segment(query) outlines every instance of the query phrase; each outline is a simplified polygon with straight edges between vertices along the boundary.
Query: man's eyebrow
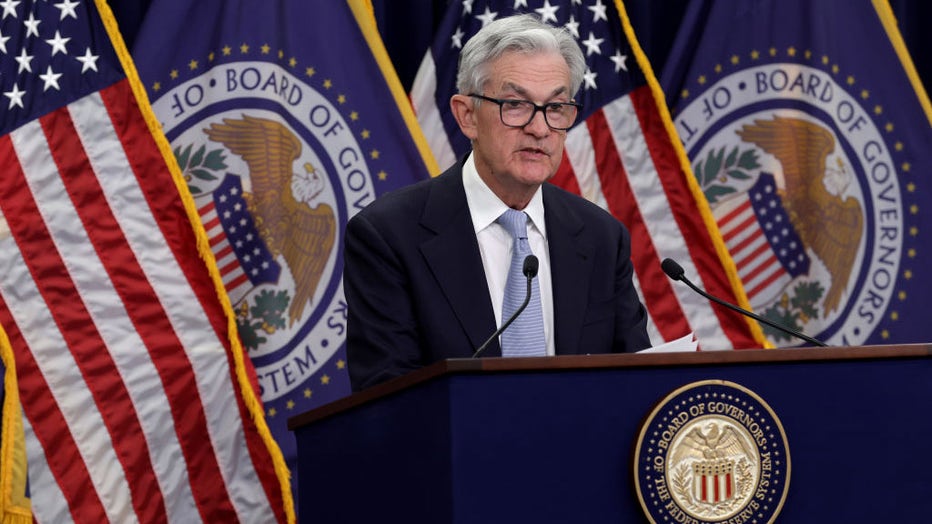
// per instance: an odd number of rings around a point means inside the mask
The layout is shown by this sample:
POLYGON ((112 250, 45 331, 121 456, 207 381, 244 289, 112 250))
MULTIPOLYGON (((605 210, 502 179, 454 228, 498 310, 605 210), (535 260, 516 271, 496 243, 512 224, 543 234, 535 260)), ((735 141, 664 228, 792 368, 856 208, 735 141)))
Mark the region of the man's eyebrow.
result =
MULTIPOLYGON (((519 85, 511 83, 506 83, 505 88, 513 91, 519 95, 523 96, 526 98, 529 96, 527 90, 523 87, 519 85)), ((553 91, 548 98, 552 98, 567 92, 568 90, 565 86, 561 86, 553 91)))

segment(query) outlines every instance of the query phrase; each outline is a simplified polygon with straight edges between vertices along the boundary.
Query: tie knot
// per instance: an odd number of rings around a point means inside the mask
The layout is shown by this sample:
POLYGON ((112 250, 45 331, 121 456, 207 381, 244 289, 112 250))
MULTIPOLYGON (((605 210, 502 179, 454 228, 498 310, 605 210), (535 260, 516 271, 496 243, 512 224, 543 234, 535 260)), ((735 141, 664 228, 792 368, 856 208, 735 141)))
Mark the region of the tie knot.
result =
POLYGON ((507 229, 514 239, 527 239, 527 223, 528 217, 525 212, 508 208, 496 221, 507 229))

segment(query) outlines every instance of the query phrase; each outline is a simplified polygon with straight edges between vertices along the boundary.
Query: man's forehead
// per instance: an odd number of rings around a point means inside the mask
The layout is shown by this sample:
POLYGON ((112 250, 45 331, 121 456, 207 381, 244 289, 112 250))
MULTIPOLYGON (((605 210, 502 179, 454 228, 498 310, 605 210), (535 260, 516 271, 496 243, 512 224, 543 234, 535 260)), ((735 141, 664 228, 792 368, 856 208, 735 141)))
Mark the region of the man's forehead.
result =
POLYGON ((567 92, 570 84, 570 73, 565 61, 560 53, 531 53, 511 52, 503 55, 492 63, 488 83, 489 87, 502 91, 508 91, 520 94, 531 94, 553 96, 567 92))

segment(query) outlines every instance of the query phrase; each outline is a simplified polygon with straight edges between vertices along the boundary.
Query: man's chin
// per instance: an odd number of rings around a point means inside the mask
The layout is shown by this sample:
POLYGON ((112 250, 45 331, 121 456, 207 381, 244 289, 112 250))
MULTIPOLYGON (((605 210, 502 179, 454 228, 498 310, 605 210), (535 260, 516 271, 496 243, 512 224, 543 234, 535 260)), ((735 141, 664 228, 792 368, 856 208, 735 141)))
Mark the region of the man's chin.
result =
POLYGON ((555 174, 557 170, 548 168, 546 169, 537 169, 524 172, 521 176, 521 180, 528 185, 540 185, 552 178, 555 174))

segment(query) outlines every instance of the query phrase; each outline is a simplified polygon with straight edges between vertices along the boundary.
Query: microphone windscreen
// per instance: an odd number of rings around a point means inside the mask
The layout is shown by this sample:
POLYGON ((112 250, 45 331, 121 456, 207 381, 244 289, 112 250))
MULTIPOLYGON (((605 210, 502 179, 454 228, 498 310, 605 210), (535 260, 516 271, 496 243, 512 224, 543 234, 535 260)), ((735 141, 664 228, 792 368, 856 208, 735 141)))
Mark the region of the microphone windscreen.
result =
POLYGON ((661 265, 662 269, 667 276, 673 280, 676 281, 680 280, 683 276, 685 272, 683 268, 677 262, 670 258, 667 258, 662 261, 661 265))
POLYGON ((538 272, 539 268, 539 261, 537 257, 533 255, 529 255, 524 259, 523 268, 523 274, 528 278, 532 278, 536 276, 538 272))

